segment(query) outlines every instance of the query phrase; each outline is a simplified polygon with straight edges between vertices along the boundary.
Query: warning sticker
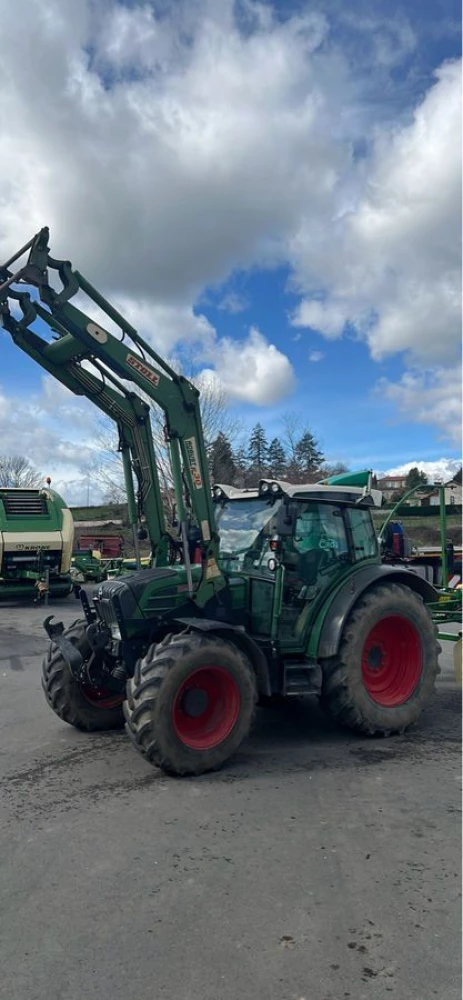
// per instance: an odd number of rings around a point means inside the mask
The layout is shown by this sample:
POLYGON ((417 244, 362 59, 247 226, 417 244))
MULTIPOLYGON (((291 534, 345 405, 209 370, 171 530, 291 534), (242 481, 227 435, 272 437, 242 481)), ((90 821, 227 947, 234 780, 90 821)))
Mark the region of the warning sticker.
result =
POLYGON ((202 522, 201 520, 201 532, 203 541, 207 541, 206 542, 210 541, 211 537, 209 525, 207 521, 203 520, 202 522))
POLYGON ((129 353, 126 357, 126 363, 140 374, 154 386, 158 386, 161 376, 148 366, 138 357, 129 353))
POLYGON ((206 572, 206 579, 212 579, 221 576, 221 572, 214 558, 212 558, 207 561, 206 572))
POLYGON ((195 437, 185 439, 185 447, 191 474, 194 486, 197 489, 201 489, 203 486, 202 478, 199 465, 199 459, 197 445, 195 437))

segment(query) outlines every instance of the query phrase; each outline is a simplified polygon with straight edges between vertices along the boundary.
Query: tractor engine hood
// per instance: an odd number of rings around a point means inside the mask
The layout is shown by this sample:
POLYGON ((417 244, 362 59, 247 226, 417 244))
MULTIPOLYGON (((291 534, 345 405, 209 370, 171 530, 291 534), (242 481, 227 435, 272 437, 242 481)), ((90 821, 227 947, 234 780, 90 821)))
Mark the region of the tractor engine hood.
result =
MULTIPOLYGON (((185 567, 174 568, 162 567, 145 569, 105 581, 86 594, 92 600, 104 621, 114 621, 114 605, 119 604, 124 619, 145 618, 162 614, 184 604, 188 597, 188 588, 185 567)), ((201 566, 192 566, 193 583, 198 582, 201 574, 201 566)))

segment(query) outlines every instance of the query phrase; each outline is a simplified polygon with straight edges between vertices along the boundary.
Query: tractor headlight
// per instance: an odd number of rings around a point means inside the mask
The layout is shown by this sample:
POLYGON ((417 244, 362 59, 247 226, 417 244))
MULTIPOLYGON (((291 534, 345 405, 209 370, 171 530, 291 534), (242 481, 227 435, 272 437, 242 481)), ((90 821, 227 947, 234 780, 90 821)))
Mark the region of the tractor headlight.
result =
POLYGON ((278 483, 276 482, 275 482, 271 484, 271 490, 273 494, 277 494, 278 493, 280 488, 278 483))
POLYGON ((260 491, 262 493, 267 493, 269 490, 269 484, 265 482, 263 482, 262 484, 261 482, 260 491))
POLYGON ((224 498, 224 491, 219 487, 217 486, 213 488, 213 494, 214 498, 218 500, 224 498))

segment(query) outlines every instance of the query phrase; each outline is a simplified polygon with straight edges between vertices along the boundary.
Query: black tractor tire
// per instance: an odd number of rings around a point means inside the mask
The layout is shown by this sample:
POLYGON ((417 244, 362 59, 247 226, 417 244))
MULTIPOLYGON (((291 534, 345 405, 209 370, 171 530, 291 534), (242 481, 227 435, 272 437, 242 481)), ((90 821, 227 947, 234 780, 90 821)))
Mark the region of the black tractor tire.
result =
POLYGON ((436 637, 437 630, 421 597, 407 586, 395 582, 374 587, 361 597, 346 621, 337 655, 322 663, 323 675, 321 704, 326 713, 344 727, 368 735, 389 735, 403 732, 416 721, 432 697, 436 678, 440 670, 438 659, 441 649, 436 637))
MULTIPOLYGON (((51 642, 42 664, 42 687, 48 704, 60 719, 77 729, 89 732, 114 730, 123 728, 124 722, 122 706, 123 697, 103 692, 84 686, 74 678, 58 646, 51 642)), ((91 655, 91 648, 85 634, 86 621, 78 618, 63 633, 76 647, 85 659, 91 655)))
POLYGON ((126 731, 137 749, 152 763, 167 773, 179 776, 196 775, 219 769, 236 750, 250 731, 257 699, 255 674, 249 659, 234 645, 215 636, 184 632, 177 635, 168 635, 158 644, 153 644, 142 659, 137 662, 134 675, 127 683, 127 699, 124 705, 126 731))

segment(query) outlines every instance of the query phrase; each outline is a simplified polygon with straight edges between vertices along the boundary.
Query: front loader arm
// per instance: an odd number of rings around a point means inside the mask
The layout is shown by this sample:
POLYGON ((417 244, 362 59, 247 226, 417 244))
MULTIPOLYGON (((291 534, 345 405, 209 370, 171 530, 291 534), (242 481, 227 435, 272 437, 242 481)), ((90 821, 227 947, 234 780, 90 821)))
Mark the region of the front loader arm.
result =
MULTIPOLYGON (((136 534, 141 515, 145 517, 152 557, 156 565, 165 565, 168 561, 171 540, 165 526, 162 499, 151 432, 149 406, 134 393, 129 393, 122 384, 109 373, 98 367, 98 362, 93 362, 101 374, 96 375, 84 368, 78 360, 65 365, 58 365, 45 355, 46 341, 31 330, 23 326, 10 314, 3 314, 3 324, 10 334, 15 344, 52 376, 76 395, 85 396, 117 425, 119 438, 119 449, 122 454, 124 474, 128 503, 129 523, 133 529, 136 552, 138 547, 136 534), (132 467, 135 472, 139 487, 137 504, 133 488, 132 467)), ((48 315, 39 306, 36 312, 48 315)))
MULTIPOLYGON (((49 229, 43 229, 22 251, 31 248, 27 264, 13 275, 9 269, 17 254, 0 271, 0 307, 3 312, 3 324, 8 330, 13 319, 8 307, 8 297, 18 298, 23 316, 16 324, 24 331, 38 315, 59 335, 53 342, 42 342, 39 363, 48 370, 48 366, 72 371, 85 360, 95 363, 95 359, 118 379, 137 384, 164 412, 166 419, 166 434, 169 444, 178 514, 183 526, 185 564, 190 571, 186 540, 186 513, 183 484, 185 480, 194 515, 201 535, 202 573, 200 584, 192 596, 200 608, 227 584, 217 563, 219 541, 214 525, 214 513, 199 405, 199 393, 189 381, 176 373, 117 311, 110 303, 105 300, 69 262, 52 260, 48 251, 49 229), (85 292, 123 331, 120 340, 68 301, 79 290, 85 292), (28 294, 20 294, 12 289, 14 282, 38 287, 41 300, 48 308, 32 301, 28 294), (48 270, 57 270, 63 285, 59 293, 49 285, 48 270), (125 343, 125 337, 130 338, 133 347, 125 343)), ((192 587, 189 571, 190 593, 192 587)))

